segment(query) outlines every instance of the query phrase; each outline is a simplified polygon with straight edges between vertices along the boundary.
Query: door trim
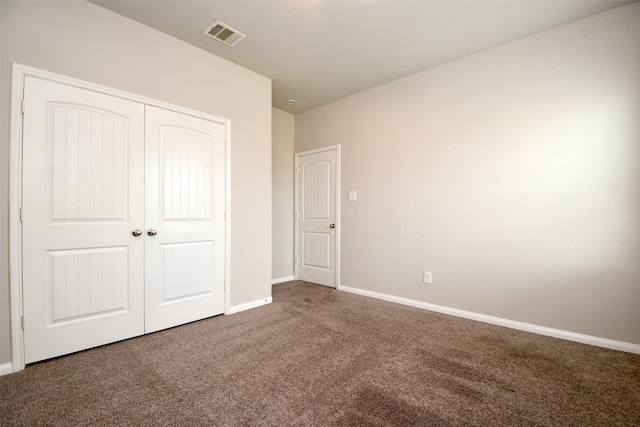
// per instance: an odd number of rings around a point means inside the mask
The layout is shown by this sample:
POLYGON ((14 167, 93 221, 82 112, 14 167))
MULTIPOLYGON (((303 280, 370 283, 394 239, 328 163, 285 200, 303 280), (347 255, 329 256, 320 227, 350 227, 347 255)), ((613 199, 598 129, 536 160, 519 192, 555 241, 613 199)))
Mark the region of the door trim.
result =
POLYGON ((222 124, 226 128, 225 157, 226 180, 225 185, 226 196, 225 201, 226 222, 225 227, 226 243, 224 300, 225 298, 225 314, 231 314, 230 297, 230 248, 231 214, 230 210, 231 184, 231 124, 230 120, 116 89, 19 64, 12 63, 11 113, 9 134, 10 144, 9 209, 9 266, 11 341, 12 349, 12 373, 25 369, 24 346, 24 334, 22 326, 23 307, 22 280, 22 225, 21 221, 23 160, 22 155, 22 118, 22 105, 25 77, 33 77, 97 92, 173 111, 222 124))
POLYGON ((299 185, 299 175, 298 171, 299 163, 299 158, 302 156, 320 153, 330 151, 336 151, 336 177, 335 188, 336 230, 335 236, 336 254, 336 289, 340 290, 341 285, 340 280, 340 242, 341 236, 340 203, 340 193, 341 183, 340 179, 341 165, 341 145, 338 144, 316 149, 295 153, 295 164, 294 205, 295 235, 294 256, 294 279, 298 281, 299 251, 299 213, 298 209, 299 197, 298 193, 299 185))

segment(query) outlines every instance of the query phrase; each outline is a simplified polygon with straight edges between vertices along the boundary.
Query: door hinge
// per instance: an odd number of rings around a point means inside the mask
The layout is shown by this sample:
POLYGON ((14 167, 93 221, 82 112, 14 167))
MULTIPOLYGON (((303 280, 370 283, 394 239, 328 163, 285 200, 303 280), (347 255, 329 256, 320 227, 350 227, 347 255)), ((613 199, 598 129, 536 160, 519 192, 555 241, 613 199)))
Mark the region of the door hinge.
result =
POLYGON ((21 315, 21 329, 23 330, 25 329, 24 324, 24 315, 21 315))
POLYGON ((298 168, 296 168, 296 173, 299 174, 300 173, 300 169, 298 168))
POLYGON ((24 221, 23 216, 23 208, 21 208, 23 207, 19 208, 19 217, 21 224, 24 221))
POLYGON ((23 98, 21 101, 21 113, 24 114, 25 112, 25 101, 23 98))
POLYGON ((227 213, 228 212, 224 211, 224 221, 227 221, 227 213))

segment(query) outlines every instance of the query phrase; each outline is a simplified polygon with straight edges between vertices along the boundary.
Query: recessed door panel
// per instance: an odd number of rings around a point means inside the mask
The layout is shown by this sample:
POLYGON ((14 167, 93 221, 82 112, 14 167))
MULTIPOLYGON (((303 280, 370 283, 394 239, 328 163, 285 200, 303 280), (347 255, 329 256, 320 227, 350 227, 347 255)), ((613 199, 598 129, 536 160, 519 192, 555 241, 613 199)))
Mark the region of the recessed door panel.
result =
POLYGON ((127 263, 128 255, 126 246, 111 248, 72 250, 48 251, 49 257, 49 292, 52 323, 64 321, 83 316, 88 316, 118 310, 126 310, 128 306, 129 284, 127 274, 128 267, 127 263))
POLYGON ((213 174, 213 150, 215 143, 213 136, 189 129, 172 126, 162 126, 159 130, 161 137, 160 145, 161 155, 161 167, 160 171, 162 182, 160 190, 162 209, 161 215, 163 219, 211 219, 214 211, 212 189, 215 184, 212 180, 213 174))
POLYGON ((192 242, 160 245, 162 252, 162 263, 164 271, 162 277, 163 298, 161 304, 177 301, 182 298, 187 298, 212 293, 214 289, 214 246, 215 242, 192 242))
POLYGON ((50 136, 47 149, 51 156, 48 164, 52 189, 50 202, 52 220, 125 220, 127 211, 128 165, 129 139, 127 134, 129 127, 128 118, 118 114, 93 107, 62 103, 50 102, 48 114, 50 122, 50 136))
POLYGON ((302 262, 304 267, 327 269, 330 268, 331 237, 330 233, 307 232, 303 232, 303 257, 302 262))
POLYGON ((331 194, 330 188, 331 182, 331 163, 328 161, 318 161, 313 163, 303 165, 302 167, 303 205, 302 214, 303 220, 329 220, 331 216, 331 202, 330 198, 331 194))

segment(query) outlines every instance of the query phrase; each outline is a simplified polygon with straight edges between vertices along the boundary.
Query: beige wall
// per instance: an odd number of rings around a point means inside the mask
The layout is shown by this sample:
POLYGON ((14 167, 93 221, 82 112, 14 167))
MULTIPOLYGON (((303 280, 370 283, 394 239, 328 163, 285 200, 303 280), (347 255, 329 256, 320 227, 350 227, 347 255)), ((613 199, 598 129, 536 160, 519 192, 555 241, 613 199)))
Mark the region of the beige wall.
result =
POLYGON ((8 136, 11 62, 18 63, 112 87, 211 114, 231 120, 231 181, 231 306, 268 298, 271 294, 271 83, 269 79, 166 35, 89 3, 81 2, 13 2, 1 1, 1 90, 0 175, 0 363, 10 362, 10 339, 8 291, 8 237, 9 141, 8 136))
POLYGON ((276 280, 293 276, 294 272, 293 262, 294 258, 294 124, 295 116, 284 111, 273 108, 272 113, 272 203, 273 208, 272 229, 272 251, 273 255, 272 266, 272 279, 276 280))
POLYGON ((640 4, 636 3, 428 70, 296 116, 295 130, 296 152, 333 144, 342 144, 342 212, 341 281, 344 285, 493 316, 640 345, 640 24, 640 4), (422 271, 432 271, 434 284, 422 284, 422 271), (348 190, 358 190, 358 202, 346 201, 348 190))

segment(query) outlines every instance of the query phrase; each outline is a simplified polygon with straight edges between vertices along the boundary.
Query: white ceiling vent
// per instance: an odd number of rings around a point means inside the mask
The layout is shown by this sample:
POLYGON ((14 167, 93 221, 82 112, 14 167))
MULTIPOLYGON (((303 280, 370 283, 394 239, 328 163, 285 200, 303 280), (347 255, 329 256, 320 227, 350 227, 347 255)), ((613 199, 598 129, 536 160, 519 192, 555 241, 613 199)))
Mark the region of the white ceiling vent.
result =
POLYGON ((204 35, 205 34, 227 45, 233 47, 247 36, 245 34, 241 33, 225 24, 219 21, 216 21, 204 31, 204 35))

